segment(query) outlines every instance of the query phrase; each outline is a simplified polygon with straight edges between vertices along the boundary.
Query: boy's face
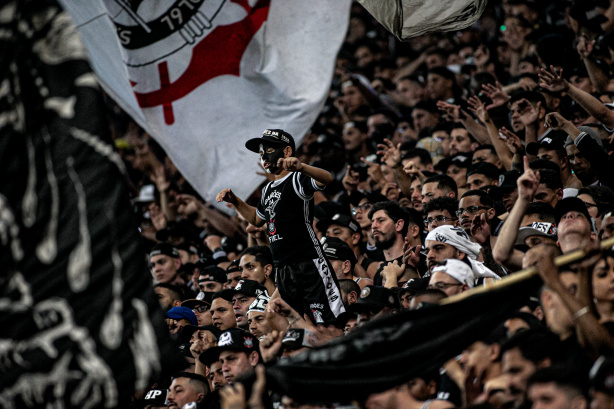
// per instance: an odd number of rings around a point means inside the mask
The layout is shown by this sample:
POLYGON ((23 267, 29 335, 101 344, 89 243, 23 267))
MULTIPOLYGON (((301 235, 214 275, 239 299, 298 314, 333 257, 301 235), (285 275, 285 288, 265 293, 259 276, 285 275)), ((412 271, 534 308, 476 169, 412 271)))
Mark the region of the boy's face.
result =
POLYGON ((275 147, 265 144, 261 144, 259 148, 260 156, 260 161, 262 166, 266 172, 271 174, 275 174, 279 173, 280 169, 277 165, 278 160, 284 157, 284 147, 275 147))

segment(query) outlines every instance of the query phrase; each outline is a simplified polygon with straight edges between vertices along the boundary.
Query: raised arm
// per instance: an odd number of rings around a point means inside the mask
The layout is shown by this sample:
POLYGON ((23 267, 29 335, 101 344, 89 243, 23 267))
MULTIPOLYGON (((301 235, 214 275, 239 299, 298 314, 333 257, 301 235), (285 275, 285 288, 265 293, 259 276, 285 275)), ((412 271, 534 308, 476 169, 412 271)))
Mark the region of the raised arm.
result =
POLYGON ((590 94, 578 88, 571 84, 563 78, 562 69, 557 71, 552 65, 550 71, 542 69, 540 75, 540 86, 554 92, 565 92, 573 99, 581 105, 586 111, 609 129, 614 128, 614 113, 604 105, 601 101, 590 94))
POLYGON ((525 172, 519 178, 517 182, 518 188, 518 198, 502 227, 493 251, 493 256, 495 261, 511 269, 516 270, 522 268, 522 261, 524 254, 514 248, 521 222, 524 215, 529 205, 532 201, 539 184, 539 174, 530 169, 528 165, 528 159, 524 157, 525 172))

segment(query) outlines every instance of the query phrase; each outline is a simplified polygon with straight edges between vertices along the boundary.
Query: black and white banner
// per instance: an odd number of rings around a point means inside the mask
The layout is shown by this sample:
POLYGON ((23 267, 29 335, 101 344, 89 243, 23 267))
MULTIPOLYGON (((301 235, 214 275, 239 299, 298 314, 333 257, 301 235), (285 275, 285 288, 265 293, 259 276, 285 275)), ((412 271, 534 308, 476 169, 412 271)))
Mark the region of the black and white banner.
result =
POLYGON ((377 320, 323 346, 295 356, 288 360, 281 360, 277 365, 267 368, 267 385, 279 393, 287 395, 300 402, 346 402, 368 397, 372 393, 381 392, 404 383, 428 370, 439 367, 474 342, 491 331, 527 300, 529 295, 542 284, 538 275, 526 280, 501 286, 484 293, 473 295, 461 301, 444 305, 401 313, 377 320))
POLYGON ((481 16, 488 0, 456 0, 452 1, 412 0, 357 0, 388 30, 400 39, 405 41, 411 38, 432 32, 460 30, 473 24, 481 16))
POLYGON ((0 5, 0 70, 0 329, 0 408, 114 408, 121 405, 122 396, 146 388, 166 370, 172 371, 177 360, 165 328, 163 314, 153 293, 124 180, 124 166, 109 144, 109 127, 104 114, 102 95, 87 60, 87 55, 71 19, 54 0, 12 0, 0 5))

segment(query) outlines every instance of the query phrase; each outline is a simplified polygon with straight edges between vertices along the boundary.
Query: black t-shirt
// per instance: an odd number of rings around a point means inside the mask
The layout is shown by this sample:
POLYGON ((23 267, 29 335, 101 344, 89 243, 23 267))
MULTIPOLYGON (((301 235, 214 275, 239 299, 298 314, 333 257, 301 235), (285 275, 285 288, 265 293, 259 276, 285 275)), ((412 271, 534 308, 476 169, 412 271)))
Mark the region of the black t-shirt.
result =
POLYGON ((283 178, 269 183, 263 188, 261 200, 257 207, 257 215, 268 223, 267 235, 275 266, 280 266, 285 264, 316 259, 324 257, 322 249, 312 226, 314 209, 313 193, 318 190, 322 190, 313 179, 299 172, 291 172, 283 178))

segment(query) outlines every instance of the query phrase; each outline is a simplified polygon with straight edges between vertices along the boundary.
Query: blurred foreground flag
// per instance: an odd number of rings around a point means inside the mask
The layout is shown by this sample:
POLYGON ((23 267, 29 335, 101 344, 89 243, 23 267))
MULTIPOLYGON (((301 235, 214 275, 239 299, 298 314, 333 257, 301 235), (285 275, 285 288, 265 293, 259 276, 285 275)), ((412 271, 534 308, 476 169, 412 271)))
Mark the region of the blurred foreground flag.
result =
POLYGON ((436 32, 458 30, 465 28, 473 24, 481 15, 487 3, 487 0, 458 0, 450 1, 412 0, 358 0, 384 27, 400 39, 405 40, 431 32, 436 32))
POLYGON ((330 86, 336 56, 348 28, 350 0, 182 0, 175 1, 97 0, 81 2, 62 0, 63 5, 77 23, 97 74, 105 91, 161 144, 179 170, 205 199, 212 200, 221 189, 231 187, 242 197, 249 195, 264 179, 258 175, 257 157, 243 147, 245 140, 259 136, 266 128, 281 128, 291 133, 298 144, 314 122, 325 101, 330 86))
POLYGON ((88 63, 86 51, 70 18, 55 0, 9 0, 0 5, 0 49, 0 263, 0 408, 125 408, 133 391, 145 389, 182 367, 182 357, 168 335, 164 313, 155 297, 125 179, 126 173, 122 160, 112 148, 102 92, 88 63))

